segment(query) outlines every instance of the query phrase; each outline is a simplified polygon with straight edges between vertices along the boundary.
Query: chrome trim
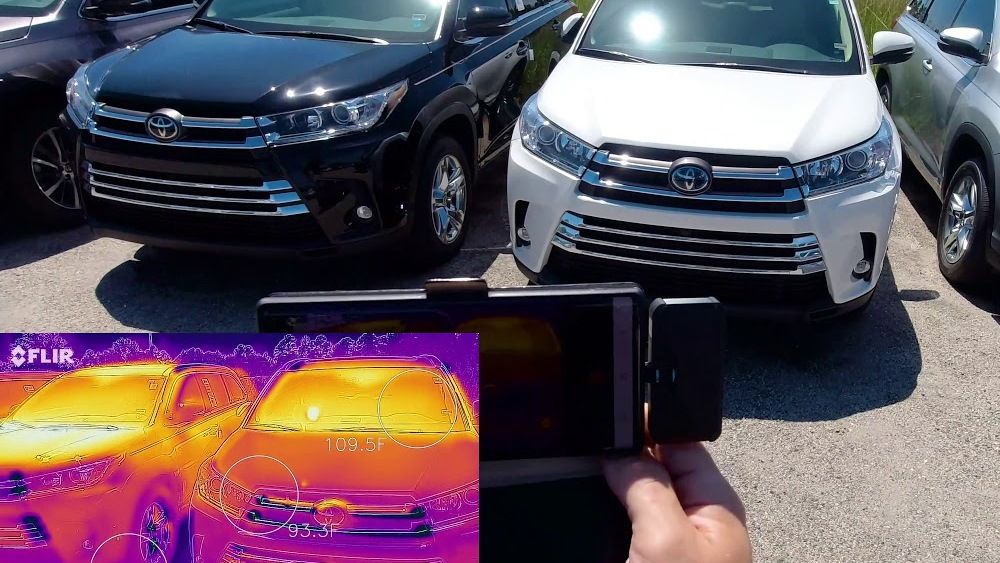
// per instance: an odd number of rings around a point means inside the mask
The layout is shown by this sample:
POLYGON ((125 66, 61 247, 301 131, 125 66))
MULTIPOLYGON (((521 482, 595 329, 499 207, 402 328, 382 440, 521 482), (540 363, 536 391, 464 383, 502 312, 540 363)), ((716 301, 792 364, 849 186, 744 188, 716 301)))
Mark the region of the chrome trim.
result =
POLYGON ((292 203, 300 203, 301 199, 295 192, 286 192, 269 195, 268 199, 234 198, 195 195, 170 192, 163 192, 129 187, 106 183, 91 179, 89 183, 92 187, 97 187, 141 195, 193 201, 201 201, 225 203, 233 203, 253 205, 261 205, 280 206, 292 203))
POLYGON ((567 211, 563 216, 552 239, 552 245, 577 254, 620 262, 682 269, 732 273, 771 275, 803 275, 821 272, 827 270, 817 237, 813 234, 791 235, 792 243, 774 243, 737 241, 653 234, 587 224, 587 218, 567 211), (594 233, 603 233, 655 240, 729 246, 733 248, 733 253, 705 252, 644 246, 610 241, 587 236, 587 231, 594 233), (738 261, 763 264, 785 263, 796 268, 791 270, 780 270, 749 267, 729 267, 725 261, 738 261), (664 256, 664 260, 654 260, 615 255, 615 249, 653 253, 664 256), (795 251, 792 256, 763 256, 753 254, 754 249, 776 249, 795 251), (684 263, 686 257, 701 258, 719 261, 724 265, 707 265, 684 263), (579 243, 601 247, 608 251, 580 250, 579 243))
POLYGON ((282 207, 273 212, 212 209, 177 205, 154 203, 140 200, 136 200, 111 196, 91 190, 93 196, 122 203, 158 208, 183 211, 198 212, 215 214, 249 216, 289 216, 305 214, 309 213, 308 208, 304 204, 282 207))
POLYGON ((581 255, 607 260, 634 264, 638 264, 669 268, 742 274, 779 275, 804 275, 822 272, 826 270, 825 263, 821 261, 801 266, 798 270, 761 270, 741 268, 731 268, 656 261, 627 257, 623 257, 607 254, 581 250, 573 243, 557 237, 553 239, 553 243, 566 251, 581 255))
MULTIPOLYGON (((257 125, 254 117, 230 118, 213 118, 182 116, 181 124, 190 128, 221 129, 256 129, 257 125)), ((152 113, 143 112, 99 104, 95 112, 97 116, 128 121, 144 123, 152 113)))
POLYGON ((294 526, 298 528, 307 528, 311 531, 315 531, 319 533, 329 532, 330 536, 334 534, 348 536, 354 535, 361 536, 402 537, 427 537, 432 535, 432 530, 428 527, 420 527, 416 530, 382 530, 360 529, 335 529, 325 528, 308 523, 285 522, 281 522, 264 518, 259 516, 254 518, 248 516, 247 519, 252 522, 268 526, 272 526, 278 529, 294 526))
POLYGON ((100 129, 92 123, 88 130, 92 134, 113 139, 132 142, 136 142, 153 145, 169 147, 190 148, 221 149, 255 149, 267 147, 263 137, 257 136, 250 137, 243 143, 200 142, 184 141, 176 141, 169 143, 160 142, 148 137, 143 137, 109 132, 100 129))
POLYGON ((580 231, 561 224, 557 230, 556 235, 572 242, 578 242, 605 247, 678 256, 704 258, 716 260, 740 261, 770 263, 783 263, 803 265, 822 260, 822 256, 818 248, 797 251, 794 256, 784 257, 725 254, 641 246, 632 244, 613 242, 583 237, 580 231))
POLYGON ((274 192, 289 191, 294 188, 286 181, 268 181, 260 185, 250 185, 246 186, 189 182, 155 178, 143 177, 125 174, 104 171, 94 168, 92 164, 87 164, 87 170, 90 174, 120 179, 140 182, 193 188, 234 191, 257 192, 274 192))
POLYGON ((604 233, 675 242, 682 242, 689 243, 752 248, 799 249, 818 247, 819 243, 818 238, 814 235, 804 235, 795 237, 791 243, 779 243, 727 240, 692 237, 685 237, 619 229, 587 224, 585 219, 571 213, 566 213, 560 222, 573 228, 604 233))
MULTIPOLYGON (((783 166, 776 168, 753 168, 712 166, 713 177, 723 179, 760 180, 776 181, 781 180, 791 180, 796 178, 793 168, 789 166, 783 166)), ((598 151, 593 160, 598 164, 613 167, 668 174, 673 163, 668 161, 632 157, 607 151, 598 151)))
POLYGON ((166 209, 228 215, 259 216, 286 216, 308 214, 309 210, 291 184, 283 180, 266 182, 256 185, 243 186, 189 182, 146 177, 101 170, 86 162, 86 183, 90 185, 90 193, 95 197, 136 205, 166 209), (211 196, 189 194, 123 185, 107 180, 109 179, 155 185, 218 190, 220 194, 211 196), (257 205, 276 208, 272 210, 215 209, 184 204, 184 202, 233 203, 243 205, 257 205), (158 197, 181 200, 177 203, 162 203, 104 193, 101 189, 123 192, 137 196, 158 197), (237 192, 254 195, 267 195, 267 199, 250 197, 231 197, 237 192))
POLYGON ((669 188, 652 188, 630 184, 626 184, 602 179, 597 171, 589 169, 583 175, 583 181, 590 184, 628 192, 650 195, 679 200, 690 200, 741 203, 753 202, 768 203, 783 203, 798 202, 803 200, 802 193, 798 187, 792 187, 786 188, 782 196, 746 196, 717 194, 710 192, 696 196, 688 196, 680 194, 669 188))

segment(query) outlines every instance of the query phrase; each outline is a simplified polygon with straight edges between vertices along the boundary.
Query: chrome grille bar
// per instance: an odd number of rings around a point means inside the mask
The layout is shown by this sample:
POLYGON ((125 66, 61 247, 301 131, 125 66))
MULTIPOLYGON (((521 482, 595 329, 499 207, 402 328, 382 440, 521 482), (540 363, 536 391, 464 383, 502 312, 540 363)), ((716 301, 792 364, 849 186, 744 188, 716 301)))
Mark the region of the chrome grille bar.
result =
POLYGON ((725 233, 712 233, 713 237, 683 236, 653 233, 595 224, 573 213, 565 213, 552 240, 553 245, 569 252, 606 260, 661 267, 731 273, 771 275, 805 275, 826 271, 826 266, 816 237, 812 234, 789 236, 790 242, 751 241, 724 239, 725 233), (698 250, 697 246, 710 247, 712 250, 698 250), (728 253, 719 249, 733 249, 728 253))
POLYGON ((144 130, 136 131, 140 125, 144 129, 144 124, 151 114, 102 104, 96 108, 88 127, 89 132, 95 135, 115 140, 183 148, 212 149, 216 148, 235 149, 254 149, 267 147, 254 118, 247 116, 239 118, 215 118, 183 116, 180 122, 185 131, 185 138, 169 143, 163 143, 147 135, 144 130), (227 133, 230 132, 237 137, 231 140, 213 139, 210 135, 227 133), (132 125, 132 127, 116 127, 115 122, 132 125), (239 131, 246 133, 240 138, 239 131))
MULTIPOLYGON (((594 158, 594 162, 602 165, 629 169, 668 174, 673 162, 651 159, 632 157, 628 155, 617 154, 606 151, 599 151, 594 158)), ((748 168, 713 166, 712 171, 715 178, 753 180, 790 180, 795 178, 794 172, 791 167, 763 168, 748 168)))
POLYGON ((122 203, 155 208, 213 214, 252 216, 287 216, 307 214, 309 210, 299 195, 287 181, 273 181, 244 186, 186 181, 141 176, 99 169, 88 163, 85 168, 87 172, 87 183, 93 196, 122 203), (201 191, 203 193, 184 193, 184 189, 201 191))
POLYGON ((696 200, 701 201, 708 201, 724 203, 739 203, 751 201, 757 201, 771 203, 790 203, 802 201, 802 193, 798 187, 784 189, 783 195, 776 197, 754 197, 731 195, 714 194, 710 192, 695 197, 682 195, 668 188, 650 187, 613 181, 602 178, 600 173, 594 170, 588 170, 584 173, 583 181, 590 184, 602 186, 636 194, 688 201, 696 200))

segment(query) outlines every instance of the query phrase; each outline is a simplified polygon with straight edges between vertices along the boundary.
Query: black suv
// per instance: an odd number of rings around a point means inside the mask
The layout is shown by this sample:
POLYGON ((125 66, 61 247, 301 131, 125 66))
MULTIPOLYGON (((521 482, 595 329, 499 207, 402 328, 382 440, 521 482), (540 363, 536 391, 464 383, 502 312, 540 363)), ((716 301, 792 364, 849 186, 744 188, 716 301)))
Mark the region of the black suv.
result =
POLYGON ((467 234, 468 197, 478 171, 506 149, 522 105, 539 87, 568 46, 561 39, 562 27, 578 21, 576 5, 564 0, 208 0, 188 24, 102 58, 80 70, 70 84, 67 121, 79 134, 79 165, 85 210, 96 233, 156 246, 195 250, 325 257, 392 245, 424 263, 442 261, 457 252, 467 234))
POLYGON ((65 105, 66 83, 81 64, 141 38, 185 22, 191 17, 195 7, 191 0, 0 0, 0 197, 9 203, 5 208, 32 222, 58 226, 82 220, 70 156, 58 131, 58 115, 65 105))

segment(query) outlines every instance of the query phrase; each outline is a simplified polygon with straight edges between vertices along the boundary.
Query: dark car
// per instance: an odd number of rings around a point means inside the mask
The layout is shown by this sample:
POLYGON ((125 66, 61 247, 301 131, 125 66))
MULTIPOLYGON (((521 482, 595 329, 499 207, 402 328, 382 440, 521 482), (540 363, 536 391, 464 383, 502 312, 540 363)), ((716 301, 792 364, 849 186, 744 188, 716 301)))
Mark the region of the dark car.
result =
POLYGON ((470 189, 481 166, 504 154, 523 103, 538 88, 567 46, 559 39, 563 22, 578 9, 568 0, 298 0, 208 0, 188 24, 102 58, 79 72, 71 83, 67 121, 78 132, 83 204, 96 233, 159 247, 319 257, 393 246, 422 262, 442 261, 457 252, 467 233, 470 189))
POLYGON ((193 14, 194 4, 188 0, 0 0, 0 197, 9 202, 4 208, 15 211, 27 221, 52 226, 71 224, 82 220, 71 157, 58 132, 58 115, 65 106, 66 83, 81 64, 141 38, 186 21, 193 14))

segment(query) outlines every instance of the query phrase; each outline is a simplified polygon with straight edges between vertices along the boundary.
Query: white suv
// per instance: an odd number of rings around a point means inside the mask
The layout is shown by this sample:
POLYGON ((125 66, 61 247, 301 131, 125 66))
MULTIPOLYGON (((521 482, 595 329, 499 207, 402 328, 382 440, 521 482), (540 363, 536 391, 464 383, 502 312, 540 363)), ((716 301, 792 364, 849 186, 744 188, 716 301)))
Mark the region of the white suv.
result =
POLYGON ((738 311, 790 313, 817 321, 866 306, 879 278, 895 210, 901 167, 900 141, 878 93, 869 65, 904 62, 913 52, 913 40, 893 31, 876 34, 873 60, 869 62, 856 10, 851 0, 600 0, 585 21, 567 21, 563 38, 574 43, 537 96, 526 104, 511 147, 508 192, 514 254, 524 274, 537 283, 613 280, 638 281, 654 294, 715 296, 738 311))

